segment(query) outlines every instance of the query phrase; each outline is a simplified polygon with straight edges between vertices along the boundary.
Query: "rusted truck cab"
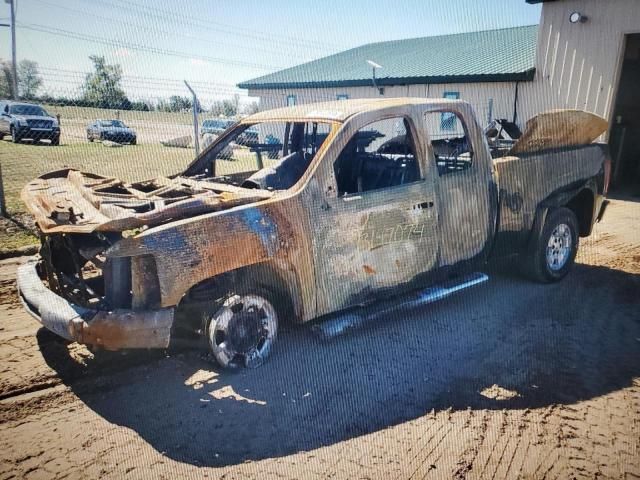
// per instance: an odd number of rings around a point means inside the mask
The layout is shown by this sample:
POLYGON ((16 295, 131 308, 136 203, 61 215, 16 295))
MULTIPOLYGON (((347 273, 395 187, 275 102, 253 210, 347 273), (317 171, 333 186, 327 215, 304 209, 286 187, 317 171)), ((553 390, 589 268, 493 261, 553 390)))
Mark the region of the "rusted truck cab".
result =
POLYGON ((71 170, 52 172, 29 183, 22 197, 34 214, 42 235, 42 254, 19 270, 18 285, 25 307, 48 328, 66 339, 106 348, 165 348, 180 331, 205 337, 216 359, 223 366, 258 366, 268 357, 282 321, 302 323, 375 302, 396 292, 414 290, 481 269, 491 254, 517 254, 525 258, 533 277, 546 282, 563 278, 574 260, 579 235, 587 236, 602 207, 607 181, 607 150, 591 141, 602 132, 602 119, 577 111, 568 120, 596 127, 589 134, 578 128, 557 139, 540 136, 542 121, 538 120, 527 139, 536 146, 492 153, 470 105, 459 100, 405 98, 377 100, 353 100, 284 108, 251 115, 225 132, 179 175, 134 184, 71 170), (256 159, 257 170, 227 176, 216 173, 222 161, 256 159), (258 129, 261 137, 255 142, 239 141, 247 128, 258 129))

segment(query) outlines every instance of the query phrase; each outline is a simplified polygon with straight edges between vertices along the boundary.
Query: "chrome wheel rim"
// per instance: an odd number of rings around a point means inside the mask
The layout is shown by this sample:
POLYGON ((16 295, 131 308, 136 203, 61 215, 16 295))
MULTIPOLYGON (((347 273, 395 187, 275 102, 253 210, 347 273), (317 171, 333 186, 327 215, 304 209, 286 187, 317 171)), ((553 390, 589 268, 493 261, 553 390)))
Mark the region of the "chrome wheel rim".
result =
POLYGON ((571 230, 568 225, 561 223, 555 227, 548 241, 546 252, 547 266, 553 271, 557 271, 563 268, 566 264, 571 254, 572 246, 572 237, 571 230))
POLYGON ((270 352, 277 335, 277 316, 274 306, 266 299, 257 295, 234 295, 227 300, 211 319, 209 329, 209 340, 212 352, 216 360, 221 366, 233 368, 241 367, 254 368, 263 364, 270 352))

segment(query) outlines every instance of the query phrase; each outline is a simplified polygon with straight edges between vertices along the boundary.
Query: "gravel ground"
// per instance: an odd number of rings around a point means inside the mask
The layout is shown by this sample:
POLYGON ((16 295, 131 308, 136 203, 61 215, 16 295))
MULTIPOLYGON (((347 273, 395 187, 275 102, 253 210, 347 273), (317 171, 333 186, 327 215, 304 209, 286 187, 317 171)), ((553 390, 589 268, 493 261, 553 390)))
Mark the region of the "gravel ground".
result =
POLYGON ((221 372, 197 352, 166 352, 91 355, 83 346, 65 344, 43 330, 18 307, 13 277, 19 259, 0 261, 0 478, 371 478, 640 478, 640 236, 640 203, 616 199, 593 236, 583 242, 575 270, 561 284, 536 285, 509 273, 510 267, 495 268, 488 283, 437 304, 410 311, 399 309, 381 322, 328 343, 319 342, 306 327, 283 331, 272 359, 260 369, 235 373, 221 372))

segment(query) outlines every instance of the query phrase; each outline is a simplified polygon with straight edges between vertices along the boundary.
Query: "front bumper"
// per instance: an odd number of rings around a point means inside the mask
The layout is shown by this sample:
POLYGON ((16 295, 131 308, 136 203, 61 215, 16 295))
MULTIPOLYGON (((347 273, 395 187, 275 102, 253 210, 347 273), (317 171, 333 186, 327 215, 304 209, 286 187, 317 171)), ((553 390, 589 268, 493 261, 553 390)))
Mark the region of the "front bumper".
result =
POLYGON ((116 350, 130 348, 168 348, 175 310, 171 308, 139 311, 126 310, 103 311, 90 309, 71 303, 47 288, 41 280, 37 270, 37 260, 33 259, 18 269, 17 282, 20 298, 27 311, 47 329, 70 341, 97 346, 109 350, 116 350))
POLYGON ((112 141, 119 143, 129 143, 135 140, 136 136, 131 134, 117 133, 103 133, 101 136, 102 139, 112 141))
POLYGON ((47 139, 51 140, 60 137, 60 128, 37 128, 26 126, 19 126, 17 129, 17 133, 19 137, 23 138, 36 139, 38 140, 43 139, 47 139))

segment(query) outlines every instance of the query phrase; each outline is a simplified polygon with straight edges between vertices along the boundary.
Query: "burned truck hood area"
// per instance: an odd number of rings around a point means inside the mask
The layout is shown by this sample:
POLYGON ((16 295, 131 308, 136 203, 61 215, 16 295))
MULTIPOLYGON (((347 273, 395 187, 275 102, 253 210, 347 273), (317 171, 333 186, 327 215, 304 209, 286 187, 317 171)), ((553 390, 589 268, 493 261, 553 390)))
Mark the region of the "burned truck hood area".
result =
POLYGON ((40 176, 26 185, 22 192, 21 197, 33 215, 40 230, 43 234, 64 233, 119 232, 145 226, 150 227, 174 220, 227 209, 237 206, 264 200, 273 196, 272 192, 242 188, 203 177, 160 177, 152 180, 130 183, 116 179, 70 169, 63 169, 40 176))

